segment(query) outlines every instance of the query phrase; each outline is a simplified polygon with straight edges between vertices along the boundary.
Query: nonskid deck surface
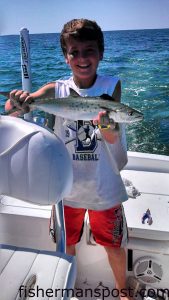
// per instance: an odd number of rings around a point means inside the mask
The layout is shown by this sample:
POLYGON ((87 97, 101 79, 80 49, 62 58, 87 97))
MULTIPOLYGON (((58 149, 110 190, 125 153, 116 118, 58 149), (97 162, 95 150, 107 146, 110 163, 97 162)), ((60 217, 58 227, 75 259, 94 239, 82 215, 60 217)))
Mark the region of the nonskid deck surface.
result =
POLYGON ((71 299, 72 300, 115 300, 119 300, 118 293, 117 289, 113 288, 110 284, 108 284, 100 282, 97 283, 84 281, 85 282, 77 282, 75 286, 73 298, 72 296, 71 299))

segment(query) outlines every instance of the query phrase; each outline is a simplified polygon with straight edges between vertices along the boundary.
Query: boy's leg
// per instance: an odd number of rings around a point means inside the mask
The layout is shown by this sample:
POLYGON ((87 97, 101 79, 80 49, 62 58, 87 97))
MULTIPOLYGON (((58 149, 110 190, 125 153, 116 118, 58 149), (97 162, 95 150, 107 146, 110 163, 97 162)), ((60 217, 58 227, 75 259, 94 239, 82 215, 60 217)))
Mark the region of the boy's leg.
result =
POLYGON ((124 248, 118 248, 106 247, 105 245, 105 249, 107 253, 108 257, 109 263, 113 272, 115 279, 115 286, 119 291, 119 297, 121 294, 121 299, 125 299, 125 295, 127 299, 129 295, 130 296, 128 289, 127 291, 126 276, 126 254, 124 248))
MULTIPOLYGON (((91 228, 95 239, 97 243, 104 246, 107 253, 109 262, 115 278, 115 283, 116 287, 119 291, 123 289, 123 293, 121 295, 121 299, 125 299, 124 294, 126 287, 126 256, 124 248, 124 243, 126 246, 127 240, 127 226, 125 218, 123 211, 123 206, 119 205, 115 207, 104 211, 89 211, 89 215, 91 228)), ((126 297, 127 295, 127 289, 126 291, 126 297)))
POLYGON ((76 254, 75 244, 73 245, 66 245, 66 254, 70 255, 75 256, 76 254))
POLYGON ((77 208, 73 208, 68 206, 64 206, 64 216, 65 220, 66 240, 66 253, 69 255, 75 255, 76 253, 75 249, 75 245, 79 242, 83 232, 84 218, 86 210, 85 209, 77 208))

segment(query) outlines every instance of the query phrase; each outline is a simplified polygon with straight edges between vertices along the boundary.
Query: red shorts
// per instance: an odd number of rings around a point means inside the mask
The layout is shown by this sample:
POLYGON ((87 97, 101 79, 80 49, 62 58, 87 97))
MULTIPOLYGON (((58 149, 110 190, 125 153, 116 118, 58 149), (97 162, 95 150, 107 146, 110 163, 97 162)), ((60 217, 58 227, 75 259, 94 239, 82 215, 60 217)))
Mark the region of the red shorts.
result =
MULTIPOLYGON (((122 247, 126 245, 127 239, 127 227, 125 217, 123 211, 123 206, 119 205, 107 210, 101 211, 88 210, 90 225, 92 233, 94 238, 97 243, 104 246, 117 247, 122 247)), ((74 245, 80 241, 83 232, 84 218, 86 211, 86 209, 77 208, 73 208, 68 206, 64 206, 64 207, 66 234, 67 245, 74 245)))

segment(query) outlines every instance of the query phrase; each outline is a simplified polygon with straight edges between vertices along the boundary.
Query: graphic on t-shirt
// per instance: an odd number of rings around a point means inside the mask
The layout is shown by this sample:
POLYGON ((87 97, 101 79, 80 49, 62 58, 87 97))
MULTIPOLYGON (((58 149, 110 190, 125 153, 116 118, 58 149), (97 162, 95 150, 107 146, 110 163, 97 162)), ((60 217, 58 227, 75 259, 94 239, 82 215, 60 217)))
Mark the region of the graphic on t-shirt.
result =
POLYGON ((67 140, 66 143, 67 144, 74 141, 75 153, 74 155, 73 153, 73 160, 98 160, 98 156, 94 153, 96 149, 98 146, 98 140, 97 135, 95 132, 96 126, 93 125, 92 121, 88 121, 78 120, 80 121, 69 122, 71 123, 66 123, 66 128, 65 132, 67 140), (83 157, 82 153, 83 154, 85 155, 83 157), (80 156, 77 154, 81 154, 80 156), (88 155, 85 154, 89 153, 88 154, 88 155))
POLYGON ((75 148, 76 149, 75 151, 76 153, 83 152, 94 152, 97 147, 97 137, 94 131, 95 128, 91 121, 77 121, 76 125, 77 127, 77 136, 75 148))

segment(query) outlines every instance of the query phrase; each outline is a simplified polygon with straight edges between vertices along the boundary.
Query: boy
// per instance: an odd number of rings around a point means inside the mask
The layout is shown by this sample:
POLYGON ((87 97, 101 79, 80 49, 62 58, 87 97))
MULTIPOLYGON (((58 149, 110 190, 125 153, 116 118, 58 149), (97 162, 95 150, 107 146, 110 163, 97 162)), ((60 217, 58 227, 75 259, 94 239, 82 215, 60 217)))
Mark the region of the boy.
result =
MULTIPOLYGON (((125 135, 123 126, 121 124, 119 134, 114 130, 114 125, 110 124, 110 120, 105 112, 100 112, 98 118, 89 122, 81 120, 77 121, 71 121, 56 117, 54 129, 58 136, 64 140, 72 159, 74 174, 74 182, 72 192, 64 201, 64 205, 67 245, 67 253, 75 256, 75 245, 80 239, 83 226, 84 217, 86 210, 88 210, 91 228, 96 242, 104 246, 108 256, 109 262, 115 276, 116 288, 120 290, 126 288, 126 260, 124 247, 126 240, 126 224, 121 203, 127 200, 127 195, 120 174, 115 173, 112 167, 112 158, 115 162, 119 171, 124 167, 127 162, 127 153, 125 143, 125 135)), ((13 104, 23 111, 28 109, 28 104, 40 97, 40 98, 53 97, 62 98, 68 96, 71 88, 83 97, 88 96, 99 96, 103 94, 108 94, 112 96, 115 101, 120 101, 121 95, 121 88, 120 81, 116 78, 108 76, 100 76, 96 73, 99 62, 103 59, 104 45, 103 33, 96 22, 84 19, 75 19, 65 24, 60 37, 61 45, 66 62, 72 70, 73 76, 66 80, 58 80, 55 82, 47 84, 34 93, 28 94, 27 92, 15 90, 11 92, 10 97, 6 104, 6 110, 10 109, 13 104)), ((124 295, 120 295, 124 300, 124 295)))

